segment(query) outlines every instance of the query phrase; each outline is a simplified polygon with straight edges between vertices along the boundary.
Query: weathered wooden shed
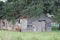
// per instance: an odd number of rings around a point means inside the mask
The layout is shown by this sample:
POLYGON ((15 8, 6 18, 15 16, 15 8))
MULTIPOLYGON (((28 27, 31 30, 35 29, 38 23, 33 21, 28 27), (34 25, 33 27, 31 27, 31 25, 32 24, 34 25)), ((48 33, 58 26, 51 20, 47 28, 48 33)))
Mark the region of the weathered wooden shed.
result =
POLYGON ((49 16, 42 14, 44 15, 42 15, 39 17, 28 18, 24 18, 20 19, 20 22, 21 30, 25 32, 40 32, 51 31, 51 17, 47 17, 49 16))

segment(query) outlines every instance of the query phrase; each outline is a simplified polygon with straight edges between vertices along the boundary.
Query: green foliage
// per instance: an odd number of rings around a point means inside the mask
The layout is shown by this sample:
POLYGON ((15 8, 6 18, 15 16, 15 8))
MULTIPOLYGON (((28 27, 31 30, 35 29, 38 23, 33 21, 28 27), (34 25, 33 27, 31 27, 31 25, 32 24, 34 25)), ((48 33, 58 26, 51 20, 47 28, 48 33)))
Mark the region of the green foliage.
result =
POLYGON ((0 5, 0 20, 3 15, 3 8, 4 4, 1 0, 0 5))
POLYGON ((4 11, 5 15, 3 16, 3 20, 4 18, 10 20, 14 20, 20 16, 20 15, 24 16, 24 17, 28 15, 29 17, 33 17, 40 16, 42 14, 43 10, 42 6, 43 8, 42 1, 40 0, 41 1, 37 0, 37 3, 36 0, 28 0, 30 1, 26 0, 18 0, 16 1, 10 1, 6 3, 4 7, 4 11))
POLYGON ((54 19, 55 20, 59 22, 60 22, 60 1, 58 0, 9 0, 5 3, 0 2, 0 7, 1 5, 0 10, 0 17, 1 15, 3 19, 14 20, 18 18, 20 16, 26 17, 27 16, 32 17, 41 16, 39 15, 49 13, 54 15, 55 16, 54 19), (3 5, 4 6, 2 6, 2 5, 3 5), (2 11, 1 9, 2 8, 2 11))
POLYGON ((59 1, 56 0, 54 3, 53 9, 51 10, 53 10, 52 13, 54 16, 54 20, 58 22, 59 24, 60 20, 60 1, 58 0, 59 1))
POLYGON ((60 28, 56 26, 52 26, 52 30, 54 31, 58 31, 58 28, 60 28))

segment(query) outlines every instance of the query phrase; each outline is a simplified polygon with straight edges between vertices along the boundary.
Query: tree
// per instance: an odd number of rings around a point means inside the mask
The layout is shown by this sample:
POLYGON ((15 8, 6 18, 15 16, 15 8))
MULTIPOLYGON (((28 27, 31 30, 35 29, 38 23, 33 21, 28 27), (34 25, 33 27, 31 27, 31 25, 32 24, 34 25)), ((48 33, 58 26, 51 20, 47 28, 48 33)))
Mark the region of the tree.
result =
POLYGON ((60 0, 56 0, 54 3, 53 12, 52 13, 54 16, 54 20, 58 22, 59 24, 59 31, 60 29, 60 0))
POLYGON ((0 19, 2 19, 3 11, 3 6, 4 4, 1 0, 0 5, 0 19))
POLYGON ((37 3, 36 0, 28 0, 30 1, 26 0, 18 0, 16 1, 9 1, 5 4, 4 8, 5 12, 4 11, 5 15, 3 16, 3 20, 5 18, 6 19, 10 19, 8 20, 12 19, 16 20, 15 19, 19 16, 21 15, 25 17, 27 15, 31 17, 33 16, 37 16, 41 14, 43 11, 42 5, 43 7, 42 2, 43 1, 39 0, 41 1, 37 0, 37 3), (39 1, 39 2, 38 3, 38 1, 39 1))

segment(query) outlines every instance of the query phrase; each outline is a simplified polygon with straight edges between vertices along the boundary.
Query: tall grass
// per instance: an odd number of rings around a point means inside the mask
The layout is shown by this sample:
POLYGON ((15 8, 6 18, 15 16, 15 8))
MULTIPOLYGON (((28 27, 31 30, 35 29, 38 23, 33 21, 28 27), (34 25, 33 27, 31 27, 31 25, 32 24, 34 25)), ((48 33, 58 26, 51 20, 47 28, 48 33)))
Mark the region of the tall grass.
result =
POLYGON ((18 32, 6 31, 0 31, 0 40, 60 40, 60 31, 56 32, 55 31, 51 32, 18 32))

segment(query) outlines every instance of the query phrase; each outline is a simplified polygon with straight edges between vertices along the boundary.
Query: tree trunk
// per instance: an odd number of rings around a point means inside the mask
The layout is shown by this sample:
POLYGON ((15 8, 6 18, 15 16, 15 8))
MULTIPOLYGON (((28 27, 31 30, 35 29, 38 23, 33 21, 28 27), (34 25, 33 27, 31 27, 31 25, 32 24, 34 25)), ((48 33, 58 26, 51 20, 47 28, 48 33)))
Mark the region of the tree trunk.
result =
POLYGON ((0 21, 0 29, 1 27, 1 19, 0 21))
POLYGON ((59 31, 60 29, 60 23, 59 25, 59 31))

